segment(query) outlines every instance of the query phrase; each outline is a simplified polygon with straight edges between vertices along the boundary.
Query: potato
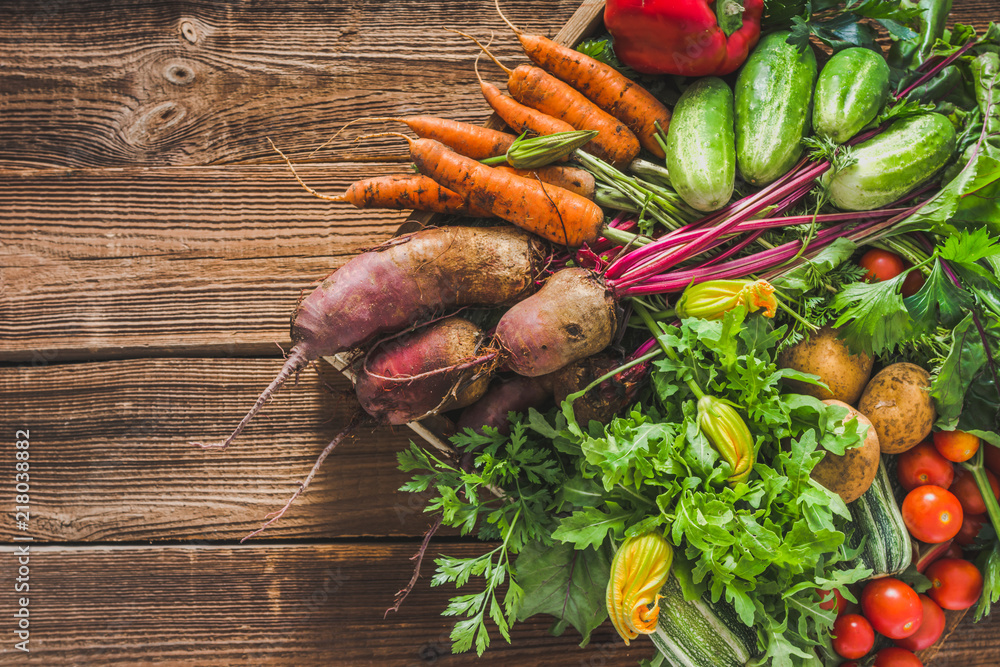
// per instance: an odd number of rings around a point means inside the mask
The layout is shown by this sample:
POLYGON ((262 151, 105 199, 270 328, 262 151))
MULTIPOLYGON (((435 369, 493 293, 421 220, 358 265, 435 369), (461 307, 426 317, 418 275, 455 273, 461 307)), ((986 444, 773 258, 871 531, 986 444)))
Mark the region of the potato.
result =
POLYGON ((857 419, 861 424, 868 426, 866 438, 859 447, 849 449, 841 456, 826 451, 824 458, 813 469, 811 477, 824 487, 840 496, 847 503, 854 501, 862 495, 872 484, 878 471, 880 456, 880 448, 877 434, 869 419, 846 403, 835 399, 829 399, 822 401, 828 405, 835 405, 847 408, 849 413, 845 420, 857 419))
POLYGON ((854 404, 862 392, 871 375, 873 360, 867 354, 852 355, 844 342, 837 338, 837 330, 827 326, 810 337, 781 352, 778 358, 779 366, 817 375, 829 387, 829 391, 817 386, 794 380, 785 380, 791 391, 812 396, 822 400, 835 399, 848 404, 854 404))
POLYGON ((882 453, 897 454, 907 451, 919 443, 930 434, 936 415, 935 406, 929 392, 929 372, 911 363, 896 363, 885 368, 874 376, 865 388, 858 405, 858 410, 870 419, 876 429, 882 453))

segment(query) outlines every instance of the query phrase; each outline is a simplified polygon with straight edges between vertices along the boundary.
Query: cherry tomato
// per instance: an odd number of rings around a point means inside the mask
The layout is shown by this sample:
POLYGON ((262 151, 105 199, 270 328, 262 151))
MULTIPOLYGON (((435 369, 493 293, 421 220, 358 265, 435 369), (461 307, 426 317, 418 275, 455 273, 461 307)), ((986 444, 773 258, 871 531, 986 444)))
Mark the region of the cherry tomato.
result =
POLYGON ((996 447, 992 445, 987 445, 983 447, 984 457, 984 466, 996 475, 1000 474, 1000 447, 996 447))
POLYGON ((928 438, 909 450, 900 454, 897 459, 897 476, 902 487, 908 491, 919 486, 929 484, 939 486, 946 489, 950 487, 955 473, 953 464, 941 455, 934 446, 932 441, 928 438))
MULTIPOLYGON (((949 489, 958 499, 965 513, 970 514, 982 514, 986 512, 986 505, 982 495, 976 483, 974 475, 960 466, 956 473, 953 483, 949 489)), ((984 470, 995 498, 1000 499, 1000 485, 996 476, 988 470, 984 470)))
POLYGON ((957 610, 967 609, 977 602, 982 591, 983 585, 983 577, 977 568, 968 560, 945 558, 937 561, 929 566, 925 572, 932 585, 927 593, 942 609, 957 610))
POLYGON ((896 578, 884 577, 872 580, 863 589, 860 600, 864 615, 870 622, 874 630, 892 639, 898 639, 906 637, 917 631, 921 623, 923 611, 919 596, 910 586, 896 578))
POLYGON ((865 280, 884 281, 897 277, 904 269, 903 260, 896 254, 879 249, 873 249, 866 252, 859 261, 859 265, 867 271, 865 280))
POLYGON ((920 594, 919 597, 921 601, 923 613, 921 625, 917 631, 908 637, 895 640, 896 646, 915 652, 928 648, 937 642, 943 632, 945 624, 945 616, 943 610, 928 595, 920 594))
POLYGON ((889 647, 876 652, 876 658, 873 667, 923 667, 923 663, 913 652, 899 647, 889 647))
POLYGON ((933 442, 939 453, 945 458, 954 462, 962 462, 971 458, 976 452, 980 445, 979 437, 957 430, 952 431, 940 431, 933 433, 933 442))
POLYGON ((843 658, 854 659, 862 657, 870 651, 874 643, 874 631, 871 623, 863 616, 856 614, 844 614, 836 619, 833 626, 833 637, 832 641, 834 650, 843 658))
MULTIPOLYGON (((955 543, 964 546, 968 546, 973 544, 983 525, 988 522, 988 517, 984 514, 965 514, 963 520, 962 526, 955 538, 955 543)), ((947 550, 941 557, 955 557, 957 556, 949 556, 947 550)), ((959 559, 963 556, 958 555, 959 559)))
POLYGON ((923 287, 925 280, 923 273, 919 269, 909 271, 904 279, 901 289, 901 296, 906 297, 914 295, 923 287))
POLYGON ((923 542, 935 544, 954 538, 961 528, 963 517, 962 507, 957 498, 949 491, 938 486, 924 485, 911 490, 904 499, 901 509, 904 522, 913 538, 923 542))
MULTIPOLYGON (((837 589, 833 589, 833 598, 819 604, 820 609, 831 610, 836 608, 838 616, 843 614, 844 610, 847 605, 847 601, 837 589)), ((821 601, 830 596, 830 591, 819 589, 814 590, 821 601)))

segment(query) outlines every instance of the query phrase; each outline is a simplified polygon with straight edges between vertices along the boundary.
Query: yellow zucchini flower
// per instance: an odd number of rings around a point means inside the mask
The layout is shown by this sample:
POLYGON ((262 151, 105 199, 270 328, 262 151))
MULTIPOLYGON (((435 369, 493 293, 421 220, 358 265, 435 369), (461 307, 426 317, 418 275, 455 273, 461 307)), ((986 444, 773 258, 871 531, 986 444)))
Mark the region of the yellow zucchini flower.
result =
POLYGON ((659 611, 659 591, 666 581, 672 562, 672 547, 663 536, 651 532, 628 539, 620 546, 613 559, 606 601, 609 615, 615 628, 627 645, 640 634, 652 634, 656 628, 659 611))

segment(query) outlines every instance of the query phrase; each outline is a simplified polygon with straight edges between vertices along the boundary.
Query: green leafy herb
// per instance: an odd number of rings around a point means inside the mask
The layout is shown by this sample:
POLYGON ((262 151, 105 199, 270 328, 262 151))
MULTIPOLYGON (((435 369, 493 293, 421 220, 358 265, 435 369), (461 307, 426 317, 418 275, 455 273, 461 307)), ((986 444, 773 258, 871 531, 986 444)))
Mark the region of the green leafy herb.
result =
POLYGON ((863 352, 869 355, 892 351, 901 343, 913 338, 914 330, 910 314, 899 291, 906 276, 902 274, 888 281, 869 283, 859 282, 846 287, 834 298, 833 307, 841 312, 834 325, 841 329, 841 336, 853 352, 863 352))

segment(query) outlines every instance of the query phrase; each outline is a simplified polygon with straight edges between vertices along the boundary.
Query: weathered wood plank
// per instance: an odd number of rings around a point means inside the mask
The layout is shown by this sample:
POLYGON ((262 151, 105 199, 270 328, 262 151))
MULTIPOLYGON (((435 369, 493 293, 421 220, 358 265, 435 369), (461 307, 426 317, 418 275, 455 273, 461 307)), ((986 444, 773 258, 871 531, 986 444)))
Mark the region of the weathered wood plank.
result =
MULTIPOLYGON (((338 1, 318 4, 304 0, 282 3, 280 12, 255 2, 166 2, 119 0, 97 4, 75 0, 21 1, 0 4, 0 109, 0 167, 194 165, 274 160, 265 137, 296 154, 316 147, 348 121, 359 117, 424 113, 480 123, 489 115, 471 68, 476 46, 443 28, 455 28, 486 37, 496 32, 493 49, 505 62, 516 63, 521 56, 514 36, 499 18, 492 2, 417 0, 390 3, 338 1)), ((506 14, 520 26, 548 34, 556 32, 578 8, 577 0, 548 1, 541 12, 536 4, 517 0, 503 3, 506 14)), ((356 145, 341 141, 330 155, 340 159, 403 153, 399 141, 385 140, 356 145)), ((483 71, 500 82, 495 67, 483 71)))
MULTIPOLYGON (((25 665, 250 664, 376 666, 469 665, 476 654, 451 655, 448 634, 454 620, 439 616, 454 588, 450 586, 432 589, 428 586, 433 564, 426 561, 423 577, 400 611, 383 620, 383 614, 412 572, 413 545, 391 542, 379 544, 287 545, 247 548, 204 545, 153 547, 30 547, 30 654, 17 653, 9 640, 0 645, 0 663, 25 665)), ((557 639, 546 634, 550 621, 540 617, 514 627, 512 646, 505 643, 495 631, 483 664, 502 666, 635 665, 638 659, 652 657, 652 643, 640 640, 625 648, 608 622, 596 631, 588 648, 578 649, 579 636, 571 629, 557 639)), ((431 546, 430 557, 442 552, 456 557, 483 553, 485 545, 438 543, 431 546)), ((7 595, 2 604, 7 619, 13 611, 7 595)), ((13 560, 10 548, 5 548, 2 559, 13 560)))
MULTIPOLYGON (((39 541, 105 542, 194 539, 237 540, 259 527, 266 513, 282 507, 312 466, 319 453, 348 420, 356 405, 347 380, 331 369, 325 375, 329 389, 312 368, 302 372, 298 386, 288 385, 227 451, 205 451, 189 445, 190 440, 218 441, 229 433, 281 365, 278 359, 146 359, 140 360, 0 368, 0 461, 14 461, 13 433, 18 429, 30 429, 31 534, 39 541)), ((410 476, 396 469, 396 453, 418 439, 408 428, 362 428, 329 457, 311 486, 285 517, 256 540, 334 538, 338 536, 421 536, 429 521, 422 513, 428 498, 396 491, 410 476)), ((0 538, 22 534, 11 521, 0 522, 0 538)))
MULTIPOLYGON (((399 613, 382 618, 395 593, 409 578, 414 545, 388 541, 380 544, 229 546, 200 544, 147 547, 31 546, 30 569, 31 654, 15 653, 8 641, 0 649, 0 662, 15 664, 146 664, 161 660, 172 664, 419 665, 468 665, 471 655, 449 655, 449 620, 438 615, 454 589, 428 587, 432 565, 426 561, 421 580, 399 613)), ((596 630, 590 647, 580 650, 572 629, 559 639, 546 635, 546 618, 537 617, 515 627, 512 646, 495 637, 484 659, 489 665, 634 665, 638 659, 651 657, 652 645, 640 639, 628 648, 615 638, 608 623, 596 630)), ((995 616, 977 625, 966 621, 932 663, 936 667, 988 667, 1000 662, 1000 646, 996 641, 1000 618, 995 616)), ((436 541, 428 555, 468 556, 482 552, 487 546, 436 541)), ((10 560, 12 547, 5 547, 0 556, 10 560)))
MULTIPOLYGON (((288 322, 300 290, 328 274, 360 250, 386 240, 408 214, 397 211, 359 211, 352 206, 321 201, 305 192, 283 166, 8 172, 0 182, 0 281, 5 295, 0 301, 0 361, 27 361, 166 354, 273 354, 275 342, 288 343, 288 322)), ((301 173, 317 190, 337 195, 360 176, 405 172, 404 164, 304 165, 301 173)))

